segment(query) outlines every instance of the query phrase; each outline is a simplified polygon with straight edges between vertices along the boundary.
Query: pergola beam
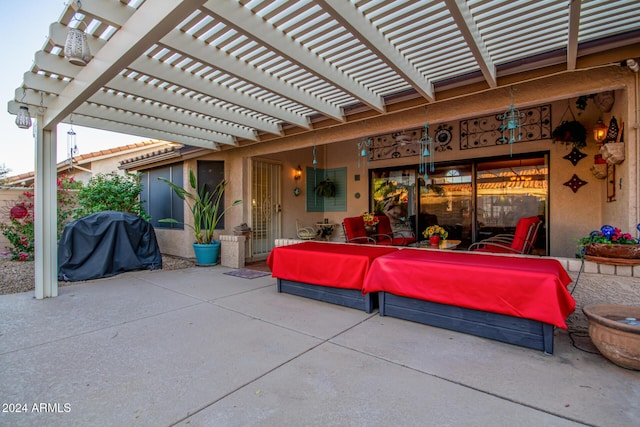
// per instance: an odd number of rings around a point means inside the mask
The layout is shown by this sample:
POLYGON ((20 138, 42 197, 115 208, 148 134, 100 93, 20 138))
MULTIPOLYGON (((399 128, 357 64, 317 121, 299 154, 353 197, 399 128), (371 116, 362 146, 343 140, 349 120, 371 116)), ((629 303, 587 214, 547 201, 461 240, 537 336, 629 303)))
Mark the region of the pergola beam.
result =
POLYGON ((204 6, 208 12, 223 22, 254 40, 258 41, 270 49, 313 74, 339 88, 380 113, 385 112, 384 100, 374 93, 330 64, 313 54, 284 34, 278 31, 270 24, 241 5, 234 2, 221 2, 217 0, 209 0, 204 6))
POLYGON ((581 8, 581 0, 571 0, 569 7, 568 34, 567 47, 567 70, 575 70, 577 63, 578 40, 581 8))
POLYGON ((435 101, 433 85, 426 76, 421 74, 390 42, 387 38, 364 17, 352 3, 341 0, 318 0, 318 3, 346 28, 357 37, 360 42, 365 45, 413 87, 418 93, 429 101, 435 101))
POLYGON ((74 124, 91 128, 104 129, 109 129, 110 131, 147 138, 179 143, 185 145, 210 149, 215 150, 219 147, 213 142, 172 133, 158 131, 157 129, 147 128, 133 125, 127 122, 114 122, 105 120, 98 117, 91 117, 77 114, 73 114, 73 121, 74 124))
POLYGON ((203 4, 205 0, 146 0, 124 25, 64 89, 56 101, 48 107, 44 115, 42 126, 48 128, 54 126, 64 118, 70 114, 79 106, 125 68, 171 29, 175 27, 194 11, 203 4))
POLYGON ((477 63, 479 68, 490 87, 497 88, 497 77, 496 66, 492 60, 469 8, 464 0, 444 0, 450 12, 469 48, 477 63))
MULTIPOLYGON (((156 88, 142 87, 134 92, 136 97, 149 100, 149 103, 138 102, 136 106, 128 105, 118 101, 126 98, 128 103, 130 98, 114 97, 108 98, 100 95, 103 91, 98 92, 89 98, 89 101, 126 110, 133 110, 144 114, 136 108, 144 104, 148 106, 144 109, 147 115, 162 118, 168 118, 162 115, 162 110, 157 111, 149 106, 150 103, 158 102, 164 105, 189 110, 204 117, 195 119, 194 114, 182 113, 185 120, 195 126, 204 119, 211 130, 250 140, 258 140, 256 132, 249 128, 250 124, 259 130, 280 135, 280 128, 270 123, 257 118, 253 119, 249 116, 210 106, 203 106, 198 102, 192 105, 185 105, 181 101, 182 96, 162 96, 163 101, 155 100, 152 94, 156 92, 164 93, 165 91, 156 88), (221 119, 231 123, 216 122, 210 118, 215 117, 217 113, 221 119)), ((40 51, 36 55, 36 66, 43 71, 68 77, 79 68, 70 64, 59 56, 40 51)), ((23 80, 26 86, 33 90, 51 93, 60 93, 64 90, 68 83, 61 80, 50 79, 33 73, 26 73, 23 80)), ((133 62, 140 73, 152 70, 158 71, 150 58, 144 58, 133 62)), ((128 92, 119 82, 124 83, 122 76, 118 76, 106 85, 116 91, 128 92)), ((287 115, 286 119, 298 119, 300 118, 287 115)), ((307 123, 307 118, 301 118, 302 123, 307 123)), ((132 83, 130 78, 126 83, 132 83)), ((165 75, 161 77, 171 77, 165 75)), ((141 82, 140 86, 145 86, 141 82)), ((199 127, 203 127, 201 122, 199 127)), ((201 89, 209 89, 205 87, 201 89)))

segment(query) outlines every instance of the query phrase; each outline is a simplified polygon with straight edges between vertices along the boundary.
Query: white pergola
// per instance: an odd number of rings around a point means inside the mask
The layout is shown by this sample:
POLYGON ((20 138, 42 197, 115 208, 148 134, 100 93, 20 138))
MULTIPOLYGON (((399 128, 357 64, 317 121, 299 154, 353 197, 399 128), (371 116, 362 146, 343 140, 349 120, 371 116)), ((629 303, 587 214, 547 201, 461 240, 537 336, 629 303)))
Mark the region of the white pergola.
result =
POLYGON ((438 92, 453 88, 497 88, 505 78, 512 85, 523 71, 538 70, 541 77, 563 70, 572 71, 640 56, 640 2, 634 0, 161 0, 78 0, 71 2, 49 29, 49 36, 7 107, 13 115, 25 104, 36 119, 36 298, 57 296, 56 223, 56 124, 63 122, 216 150, 267 142, 292 131, 312 131, 318 124, 336 126, 348 123, 350 114, 356 111, 384 115, 390 104, 415 97, 427 104, 438 101, 438 92), (72 65, 65 59, 63 49, 69 28, 82 28, 88 36, 92 58, 85 67, 72 65), (638 53, 630 58, 630 48, 638 53))

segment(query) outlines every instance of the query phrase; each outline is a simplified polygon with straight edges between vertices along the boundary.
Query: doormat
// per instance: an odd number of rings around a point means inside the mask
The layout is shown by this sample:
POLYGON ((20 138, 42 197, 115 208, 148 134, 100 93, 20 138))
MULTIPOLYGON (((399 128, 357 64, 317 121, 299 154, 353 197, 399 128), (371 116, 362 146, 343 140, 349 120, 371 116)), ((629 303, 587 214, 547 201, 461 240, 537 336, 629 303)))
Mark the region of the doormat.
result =
POLYGON ((271 275, 271 272, 260 271, 243 268, 224 273, 222 274, 248 279, 252 279, 269 275, 271 275))

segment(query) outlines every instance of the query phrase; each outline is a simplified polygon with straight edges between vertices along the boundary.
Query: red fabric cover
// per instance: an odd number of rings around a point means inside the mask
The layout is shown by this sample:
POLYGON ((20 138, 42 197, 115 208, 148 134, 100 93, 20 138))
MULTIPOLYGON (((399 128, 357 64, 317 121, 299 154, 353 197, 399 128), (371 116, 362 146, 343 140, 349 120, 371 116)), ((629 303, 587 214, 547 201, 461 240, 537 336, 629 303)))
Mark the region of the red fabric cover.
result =
POLYGON ((298 244, 273 248, 267 260, 267 264, 271 269, 273 277, 312 284, 352 289, 362 289, 362 285, 371 263, 375 258, 398 250, 398 248, 314 242, 305 242, 298 244))
POLYGON ((509 247, 505 247, 494 245, 496 244, 487 243, 487 246, 478 248, 477 249, 473 249, 473 252, 499 253, 518 254, 520 254, 520 251, 512 249, 509 249, 509 247))
POLYGON ((407 236, 403 237, 398 234, 400 233, 394 233, 393 229, 392 229, 389 217, 385 215, 380 215, 375 217, 379 220, 377 227, 377 243, 381 245, 386 245, 401 246, 408 245, 415 242, 417 240, 411 236, 407 236), (390 236, 392 238, 387 238, 386 236, 390 236))
POLYGON ((372 241, 368 237, 365 227, 363 218, 360 216, 358 217, 352 217, 344 218, 343 223, 347 241, 354 243, 369 243, 372 241))
POLYGON ((567 329, 565 320, 575 309, 575 302, 566 287, 572 281, 558 260, 548 258, 510 257, 441 250, 404 249, 374 260, 365 279, 363 293, 385 291, 396 295, 439 303, 536 320, 567 329))
POLYGON ((540 220, 536 215, 531 217, 521 218, 518 222, 515 229, 514 238, 511 245, 512 248, 521 253, 524 247, 527 242, 527 235, 532 225, 540 221, 540 220))

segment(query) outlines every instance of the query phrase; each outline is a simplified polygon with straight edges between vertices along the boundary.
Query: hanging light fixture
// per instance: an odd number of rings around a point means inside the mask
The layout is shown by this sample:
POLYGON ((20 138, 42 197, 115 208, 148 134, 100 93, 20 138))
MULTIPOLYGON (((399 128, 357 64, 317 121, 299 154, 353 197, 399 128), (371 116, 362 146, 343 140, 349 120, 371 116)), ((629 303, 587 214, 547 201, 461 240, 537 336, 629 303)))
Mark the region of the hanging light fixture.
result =
POLYGON ((510 146, 510 155, 512 155, 512 144, 517 141, 520 141, 522 137, 520 130, 522 126, 521 121, 524 115, 514 108, 513 99, 513 88, 510 88, 510 96, 511 100, 509 108, 504 114, 498 116, 498 119, 502 121, 502 125, 498 128, 502 133, 501 142, 507 142, 510 146), (506 130, 508 133, 508 138, 504 136, 506 130))
POLYGON ((28 107, 23 105, 19 107, 19 110, 15 122, 18 127, 22 129, 29 129, 32 124, 31 117, 29 112, 28 107))
POLYGON ((608 126, 604 124, 603 120, 600 117, 596 123, 593 128, 593 132, 594 138, 597 143, 602 143, 605 139, 607 134, 608 128, 608 126))
MULTIPOLYGON (((28 107, 25 105, 21 105, 18 112, 16 116, 15 122, 18 127, 22 129, 28 129, 32 126, 32 122, 28 107)), ((23 95, 21 100, 22 104, 26 95, 26 90, 27 89, 23 88, 23 95)))
MULTIPOLYGON (((78 28, 70 28, 65 42, 64 53, 65 58, 73 65, 84 66, 91 60, 91 56, 86 33, 78 28)), ((86 25, 75 13, 72 21, 78 21, 79 25, 82 24, 86 25)), ((82 8, 81 2, 77 0, 78 9, 82 8)))

